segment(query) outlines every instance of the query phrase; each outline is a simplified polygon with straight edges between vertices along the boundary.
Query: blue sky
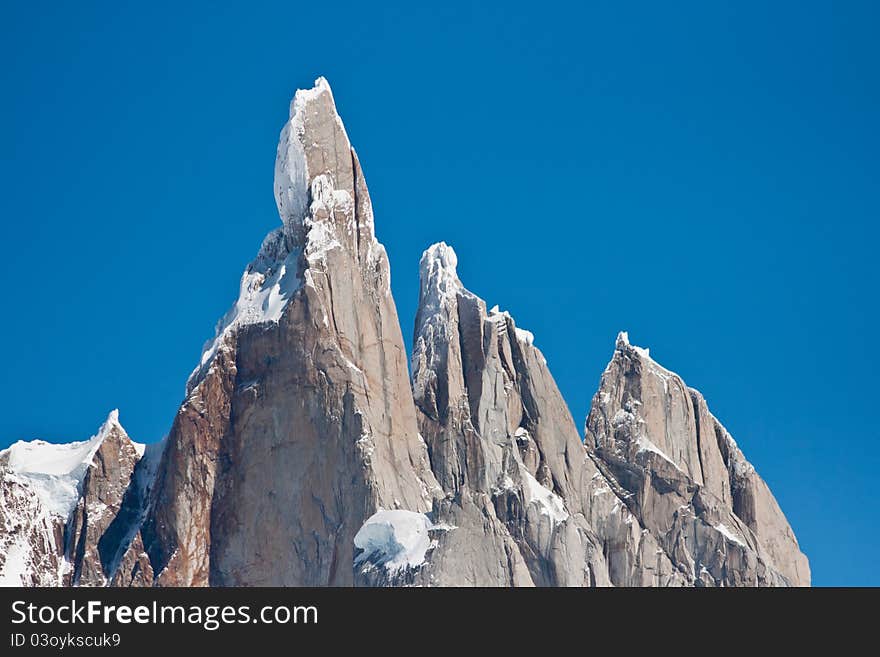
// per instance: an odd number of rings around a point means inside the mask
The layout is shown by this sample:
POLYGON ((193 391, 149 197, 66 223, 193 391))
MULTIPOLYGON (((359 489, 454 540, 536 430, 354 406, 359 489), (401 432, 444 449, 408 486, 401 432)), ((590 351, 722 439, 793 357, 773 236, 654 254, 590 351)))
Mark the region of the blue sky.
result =
POLYGON ((377 232, 391 256, 393 288, 406 340, 410 339, 418 292, 418 259, 423 249, 442 238, 457 249, 464 284, 533 331, 580 427, 619 329, 700 390, 774 491, 812 564, 815 584, 880 584, 874 560, 880 540, 877 505, 877 259, 880 164, 877 13, 870 3, 764 2, 596 3, 413 4, 319 3, 149 3, 87 3, 46 6, 5 2, 0 12, 2 182, 0 268, 5 284, 0 339, 6 350, 0 383, 0 447, 18 439, 79 440, 89 436, 114 406, 134 439, 149 442, 163 437, 182 398, 184 383, 215 323, 236 296, 239 277, 266 232, 279 223, 271 190, 275 149, 293 91, 326 75, 366 172, 376 211, 377 232))

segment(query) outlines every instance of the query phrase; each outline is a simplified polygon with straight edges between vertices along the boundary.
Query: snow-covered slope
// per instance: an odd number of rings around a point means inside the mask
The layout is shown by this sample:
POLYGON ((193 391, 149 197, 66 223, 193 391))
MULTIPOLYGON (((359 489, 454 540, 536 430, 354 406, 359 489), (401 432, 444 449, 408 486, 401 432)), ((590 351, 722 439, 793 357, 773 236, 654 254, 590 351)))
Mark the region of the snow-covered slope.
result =
POLYGON ((69 569, 63 557, 63 521, 45 507, 26 479, 0 467, 0 586, 59 586, 69 569))
POLYGON ((119 422, 118 411, 113 409, 94 436, 88 440, 56 445, 40 440, 17 442, 0 452, 0 585, 9 586, 33 585, 57 585, 78 579, 84 565, 87 571, 99 570, 95 527, 101 526, 105 529, 112 521, 134 464, 144 452, 145 447, 130 440, 119 422), (83 532, 91 527, 91 543, 87 544, 83 532), (74 551, 74 544, 81 535, 82 548, 74 551), (116 490, 106 484, 113 479, 116 490), (112 448, 106 448, 108 440, 112 442, 112 448), (86 489, 101 492, 87 494, 86 489))
MULTIPOLYGON (((89 440, 62 444, 49 443, 41 440, 19 441, 0 452, 0 462, 33 489, 48 512, 65 519, 74 508, 80 493, 80 485, 93 457, 112 428, 119 425, 118 410, 113 410, 99 429, 89 440)), ((142 453, 144 446, 138 446, 142 453)))

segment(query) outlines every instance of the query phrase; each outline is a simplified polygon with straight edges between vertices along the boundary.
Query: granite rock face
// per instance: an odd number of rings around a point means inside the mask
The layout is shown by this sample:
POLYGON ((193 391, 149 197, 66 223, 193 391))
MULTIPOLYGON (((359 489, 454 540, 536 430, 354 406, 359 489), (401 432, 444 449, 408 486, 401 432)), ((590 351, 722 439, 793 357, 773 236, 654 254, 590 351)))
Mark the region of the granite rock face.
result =
MULTIPOLYGON (((449 528, 436 534, 434 549, 410 583, 439 585, 526 586, 687 585, 689 580, 622 501, 627 492, 606 477, 585 448, 568 409, 530 332, 518 328, 510 314, 491 308, 462 285, 456 273, 457 258, 453 250, 442 242, 427 250, 421 260, 421 289, 412 360, 414 395, 419 412, 420 430, 428 445, 433 470, 446 495, 435 503, 433 518, 440 527, 449 528)), ((401 583, 400 572, 387 579, 389 583, 401 583)))
POLYGON ((313 90, 297 93, 279 145, 275 176, 276 199, 283 225, 267 237, 258 256, 244 274, 240 299, 224 320, 189 383, 188 394, 169 435, 142 536, 158 585, 352 585, 354 536, 366 519, 379 509, 429 510, 437 488, 417 427, 399 322, 390 292, 388 259, 374 232, 370 198, 356 154, 351 147, 326 82, 320 79, 313 90))
POLYGON ((702 395, 653 360, 647 350, 632 346, 624 332, 618 336, 613 357, 603 375, 587 421, 585 446, 601 469, 623 492, 621 499, 695 585, 747 586, 752 585, 808 585, 810 581, 809 565, 774 497, 723 426, 712 416, 702 395))
POLYGON ((372 205, 364 176, 324 79, 296 93, 278 147, 273 184, 281 225, 268 234, 241 279, 238 297, 205 347, 165 441, 145 446, 131 442, 114 411, 92 440, 72 444, 18 443, 0 453, 0 583, 9 585, 150 586, 742 586, 809 585, 809 565, 771 492, 698 393, 621 335, 592 405, 582 437, 531 333, 466 289, 458 277, 456 253, 443 242, 428 248, 420 262, 420 295, 409 374, 385 250, 375 237, 372 205))
POLYGON ((420 574, 421 584, 493 586, 589 586, 607 584, 607 569, 600 542, 588 523, 584 494, 593 473, 573 420, 529 333, 516 327, 513 317, 494 308, 488 312, 485 302, 467 290, 458 279, 456 254, 442 242, 427 249, 421 260, 421 289, 412 362, 414 395, 419 412, 420 431, 428 445, 433 471, 445 494, 434 506, 435 521, 454 528, 438 535, 436 548, 420 574))
POLYGON ((70 584, 85 586, 102 586, 108 584, 108 571, 115 567, 113 548, 108 549, 113 540, 113 534, 108 531, 121 510, 123 499, 131 481, 134 470, 142 455, 141 446, 136 447, 120 424, 115 413, 105 429, 105 436, 94 455, 81 483, 81 493, 73 512, 66 525, 67 551, 68 561, 73 565, 70 584))

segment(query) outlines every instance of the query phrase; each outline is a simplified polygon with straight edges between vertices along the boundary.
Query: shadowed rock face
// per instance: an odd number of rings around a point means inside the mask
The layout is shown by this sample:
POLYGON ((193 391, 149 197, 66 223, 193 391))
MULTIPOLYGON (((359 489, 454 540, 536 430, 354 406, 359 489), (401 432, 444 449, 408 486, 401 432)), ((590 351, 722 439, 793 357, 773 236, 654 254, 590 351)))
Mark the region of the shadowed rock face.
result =
POLYGON ((369 191, 325 80, 319 79, 313 89, 297 92, 278 145, 274 185, 281 225, 269 234, 243 274, 238 299, 216 328, 187 384, 186 395, 165 441, 144 448, 130 441, 114 412, 93 440, 60 447, 19 443, 0 453, 0 583, 32 585, 199 586, 425 585, 434 586, 702 586, 809 585, 809 566, 772 494, 698 393, 621 336, 592 403, 583 440, 531 334, 461 285, 454 251, 442 242, 427 249, 420 263, 420 296, 409 379, 385 250, 376 239, 369 191))
POLYGON ((107 428, 105 437, 93 457, 82 483, 81 495, 67 526, 67 548, 68 558, 73 565, 71 584, 85 586, 102 586, 108 583, 108 573, 115 566, 113 550, 109 548, 113 540, 107 533, 120 511, 125 493, 129 486, 136 465, 142 456, 118 421, 113 421, 107 428))

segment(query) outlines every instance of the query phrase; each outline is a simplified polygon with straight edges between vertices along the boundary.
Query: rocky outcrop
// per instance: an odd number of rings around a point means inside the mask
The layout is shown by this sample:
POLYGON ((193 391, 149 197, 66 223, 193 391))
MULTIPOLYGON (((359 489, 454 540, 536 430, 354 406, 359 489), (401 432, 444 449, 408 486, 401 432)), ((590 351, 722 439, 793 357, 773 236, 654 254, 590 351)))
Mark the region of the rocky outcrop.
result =
POLYGON ((312 90, 297 92, 279 145, 275 176, 276 199, 283 225, 267 237, 257 258, 244 273, 239 301, 223 320, 188 385, 188 393, 171 430, 154 489, 154 499, 142 535, 158 585, 344 585, 353 583, 354 535, 368 517, 381 508, 427 511, 437 488, 417 427, 399 324, 390 291, 387 255, 374 236, 372 207, 360 165, 337 114, 329 86, 321 78, 312 90))
POLYGON ((132 475, 145 447, 132 442, 119 422, 117 411, 112 411, 95 436, 87 441, 64 444, 52 444, 41 441, 19 442, 0 452, 0 571, 0 582, 9 585, 105 585, 108 581, 108 574, 114 570, 112 543, 123 499, 132 481, 132 475))
POLYGON ((768 586, 809 584, 809 568, 778 505, 727 432, 709 412, 703 397, 620 335, 612 361, 604 373, 587 424, 587 440, 583 443, 531 333, 518 328, 510 315, 486 304, 463 286, 456 273, 455 251, 441 242, 426 250, 421 262, 421 288, 412 360, 414 397, 435 477, 445 493, 420 522, 427 530, 414 533, 406 523, 383 522, 383 532, 368 531, 361 547, 359 582, 370 585, 511 586, 768 586), (416 535, 424 540, 416 563, 399 561, 416 535))
POLYGON ((80 496, 66 527, 68 560, 72 564, 71 585, 102 586, 108 584, 108 575, 115 566, 114 560, 115 554, 108 544, 112 542, 111 536, 105 536, 122 508, 123 498, 131 482, 134 470, 143 453, 143 446, 134 444, 118 421, 118 414, 114 411, 102 429, 103 439, 94 454, 82 480, 80 496))
POLYGON ((114 586, 134 586, 139 587, 152 586, 154 579, 152 565, 144 547, 141 531, 146 515, 150 508, 151 493, 155 483, 157 472, 167 440, 145 446, 144 455, 137 463, 132 474, 130 483, 122 499, 121 508, 99 543, 99 548, 109 561, 104 570, 111 579, 110 584, 114 586))
POLYGON ((442 242, 425 251, 421 264, 421 289, 412 363, 414 396, 420 413, 420 429, 429 448, 433 470, 446 495, 434 507, 434 522, 457 529, 437 534, 435 548, 420 573, 419 584, 509 586, 533 585, 546 586, 659 585, 686 584, 686 579, 622 503, 620 487, 612 487, 588 455, 566 405, 530 332, 518 328, 510 314, 491 308, 462 285, 456 273, 457 258, 453 250, 442 242))
POLYGON ((488 312, 485 302, 464 288, 456 273, 457 257, 451 248, 441 242, 427 250, 420 261, 421 289, 412 362, 414 395, 420 416, 420 431, 428 446, 433 470, 446 495, 434 506, 435 521, 456 528, 438 535, 436 547, 420 578, 425 583, 450 585, 509 586, 604 585, 606 568, 600 545, 586 521, 580 488, 588 480, 586 455, 572 419, 530 334, 516 327, 511 316, 495 308, 488 312))
POLYGON ((701 393, 686 386, 679 376, 657 364, 646 350, 631 345, 625 333, 619 335, 613 357, 603 375, 587 421, 585 444, 593 459, 619 489, 628 509, 653 536, 693 584, 733 586, 768 585, 809 585, 809 565, 775 499, 722 425, 711 414, 701 393))

